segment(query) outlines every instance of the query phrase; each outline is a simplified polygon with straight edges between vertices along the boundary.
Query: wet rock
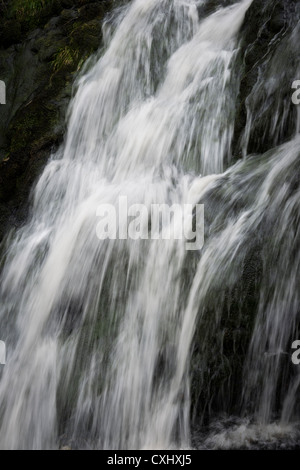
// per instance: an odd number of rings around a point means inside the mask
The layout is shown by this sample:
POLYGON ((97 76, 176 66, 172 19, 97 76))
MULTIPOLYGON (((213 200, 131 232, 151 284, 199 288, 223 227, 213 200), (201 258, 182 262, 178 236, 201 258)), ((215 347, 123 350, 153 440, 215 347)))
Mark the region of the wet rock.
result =
POLYGON ((262 153, 288 140, 295 133, 296 123, 296 110, 291 101, 291 84, 297 77, 300 61, 298 52, 299 36, 299 28, 298 21, 300 10, 300 4, 295 0, 288 1, 281 0, 261 2, 260 0, 254 0, 246 14, 245 20, 240 33, 241 49, 239 65, 239 73, 241 73, 241 84, 236 112, 234 140, 233 144, 234 154, 238 157, 246 153, 262 153), (245 132, 246 127, 251 118, 251 129, 249 133, 245 132))

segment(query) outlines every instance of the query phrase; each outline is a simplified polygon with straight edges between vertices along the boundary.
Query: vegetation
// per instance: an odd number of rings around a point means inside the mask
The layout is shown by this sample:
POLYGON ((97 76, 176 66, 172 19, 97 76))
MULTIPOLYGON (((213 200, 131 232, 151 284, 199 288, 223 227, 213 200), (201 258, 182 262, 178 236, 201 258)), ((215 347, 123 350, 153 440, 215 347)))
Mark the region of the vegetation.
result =
POLYGON ((21 30, 23 34, 38 27, 43 27, 51 17, 59 15, 63 9, 74 9, 83 7, 86 5, 93 3, 103 6, 103 11, 110 7, 110 5, 115 0, 104 0, 96 2, 92 0, 15 0, 0 0, 0 43, 2 46, 1 35, 1 29, 7 27, 15 29, 17 25, 21 30))
POLYGON ((53 0, 12 0, 10 10, 11 14, 15 15, 17 19, 24 20, 25 18, 37 16, 44 8, 49 6, 49 5, 53 4, 53 0))
POLYGON ((18 23, 23 31, 29 30, 39 25, 49 15, 53 12, 53 8, 57 8, 61 2, 57 0, 0 0, 0 17, 5 24, 5 21, 18 23))

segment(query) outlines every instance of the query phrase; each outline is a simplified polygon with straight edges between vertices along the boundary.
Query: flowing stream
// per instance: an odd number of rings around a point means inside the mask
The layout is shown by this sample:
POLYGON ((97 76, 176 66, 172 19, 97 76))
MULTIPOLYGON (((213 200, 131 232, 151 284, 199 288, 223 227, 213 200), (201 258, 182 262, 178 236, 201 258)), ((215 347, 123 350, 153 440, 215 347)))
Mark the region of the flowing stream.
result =
MULTIPOLYGON (((134 0, 114 13, 104 24, 105 46, 100 58, 78 80, 76 93, 69 107, 68 129, 63 146, 49 160, 34 189, 29 220, 8 242, 1 279, 0 330, 7 347, 7 363, 0 373, 0 447, 4 449, 52 449, 67 445, 76 448, 118 449, 231 448, 288 440, 294 444, 298 441, 300 368, 292 368, 286 352, 297 335, 299 320, 299 280, 300 258, 299 241, 300 191, 296 183, 296 174, 299 169, 299 137, 296 133, 289 142, 264 155, 247 157, 234 163, 232 155, 235 110, 239 87, 239 31, 252 0, 245 0, 215 11, 203 18, 199 13, 206 0, 134 0), (142 204, 150 211, 152 204, 181 205, 203 203, 205 210, 205 243, 201 250, 189 252, 183 239, 99 239, 97 209, 104 204, 113 205, 118 211, 120 198, 125 197, 129 205, 142 204), (242 385, 239 392, 220 386, 218 402, 221 413, 217 416, 204 371, 226 361, 220 326, 229 292, 235 285, 252 252, 258 253, 263 282, 255 287, 258 299, 253 322, 249 329, 253 331, 243 366, 242 385), (194 420, 191 415, 196 393, 201 404, 194 420)), ((246 157, 249 126, 256 117, 249 114, 244 139, 244 153, 246 157)), ((117 230, 126 232, 128 220, 118 216, 117 230)), ((167 227, 156 226, 158 235, 167 227)))

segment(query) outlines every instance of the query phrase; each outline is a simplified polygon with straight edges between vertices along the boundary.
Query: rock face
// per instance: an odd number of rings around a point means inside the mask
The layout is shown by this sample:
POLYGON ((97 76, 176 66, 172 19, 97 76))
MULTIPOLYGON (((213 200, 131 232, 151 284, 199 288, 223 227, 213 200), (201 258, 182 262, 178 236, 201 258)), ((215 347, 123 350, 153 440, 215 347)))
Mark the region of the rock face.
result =
POLYGON ((65 112, 71 96, 74 78, 84 62, 91 54, 99 49, 102 43, 102 24, 104 16, 117 3, 113 0, 90 1, 86 0, 45 2, 45 7, 35 13, 10 9, 11 2, 0 2, 0 78, 7 84, 7 104, 0 107, 0 241, 10 228, 17 226, 25 219, 28 208, 27 200, 32 185, 52 151, 57 148, 63 137, 65 121, 65 112))
POLYGON ((254 0, 248 11, 240 34, 241 38, 241 49, 240 60, 242 73, 239 100, 236 112, 234 147, 234 154, 239 157, 243 151, 249 153, 261 153, 288 140, 295 133, 297 111, 291 100, 292 91, 291 87, 294 80, 298 77, 300 70, 300 60, 298 52, 299 44, 299 31, 298 20, 300 13, 300 5, 298 0, 267 0, 263 2, 259 0, 254 0))

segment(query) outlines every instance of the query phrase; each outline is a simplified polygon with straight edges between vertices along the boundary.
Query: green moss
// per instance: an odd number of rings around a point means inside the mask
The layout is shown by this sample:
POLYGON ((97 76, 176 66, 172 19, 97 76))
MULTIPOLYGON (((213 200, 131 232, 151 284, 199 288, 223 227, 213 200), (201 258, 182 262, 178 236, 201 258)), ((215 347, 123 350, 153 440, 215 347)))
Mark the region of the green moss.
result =
POLYGON ((7 11, 7 16, 16 20, 22 25, 22 29, 26 31, 34 28, 40 25, 46 16, 52 13, 52 8, 57 7, 60 2, 56 0, 12 0, 9 7, 7 11))
POLYGON ((101 24, 99 20, 97 19, 84 23, 77 21, 73 24, 68 44, 60 48, 55 55, 52 64, 52 69, 54 74, 61 71, 66 71, 75 72, 79 71, 82 66, 89 56, 98 49, 101 41, 101 24))
POLYGON ((11 136, 10 145, 10 152, 12 153, 29 146, 40 138, 45 134, 45 130, 47 131, 55 121, 56 115, 55 111, 50 107, 46 108, 43 103, 37 100, 28 105, 28 109, 23 109, 14 120, 9 130, 9 135, 11 136))
POLYGON ((10 12, 20 19, 24 19, 29 16, 32 17, 37 16, 43 9, 51 4, 53 4, 53 0, 12 0, 10 12))
POLYGON ((79 61, 79 53, 78 49, 75 49, 68 45, 66 45, 58 50, 53 61, 52 62, 52 67, 54 72, 57 72, 64 69, 73 69, 71 70, 77 69, 77 68, 79 61))

